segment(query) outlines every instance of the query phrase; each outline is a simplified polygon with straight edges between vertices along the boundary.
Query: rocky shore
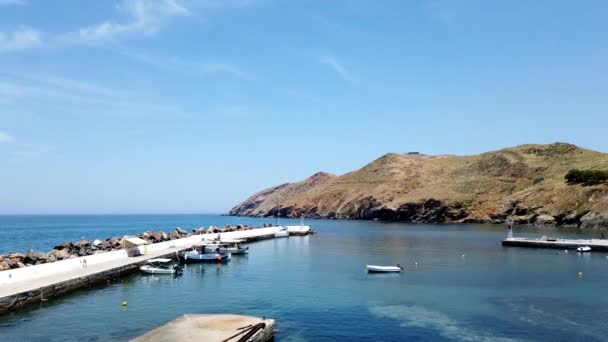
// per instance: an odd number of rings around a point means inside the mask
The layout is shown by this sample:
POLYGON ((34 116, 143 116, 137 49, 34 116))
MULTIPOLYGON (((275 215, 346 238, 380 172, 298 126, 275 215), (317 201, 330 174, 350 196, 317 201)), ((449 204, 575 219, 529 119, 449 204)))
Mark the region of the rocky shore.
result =
POLYGON ((234 212, 234 216, 269 217, 275 217, 279 211, 280 217, 291 218, 299 218, 303 216, 307 218, 322 219, 369 220, 389 222, 422 223, 486 223, 499 224, 509 222, 518 225, 528 225, 552 227, 568 227, 589 228, 608 227, 608 214, 596 213, 585 211, 580 212, 574 211, 552 215, 536 208, 520 207, 509 205, 503 210, 492 213, 486 217, 472 217, 473 210, 465 203, 452 203, 431 199, 415 203, 406 203, 396 208, 386 208, 372 199, 368 199, 361 202, 357 210, 340 212, 318 213, 315 209, 309 210, 293 207, 274 208, 264 213, 248 214, 242 215, 234 212))
MULTIPOLYGON (((13 269, 42 264, 79 257, 98 254, 122 249, 123 245, 122 241, 123 237, 111 237, 104 240, 82 240, 75 242, 67 242, 56 246, 50 251, 46 253, 32 250, 25 253, 11 252, 4 255, 0 255, 0 271, 13 269)), ((229 224, 222 228, 213 226, 196 228, 189 232, 179 227, 170 232, 156 231, 146 231, 136 236, 151 243, 155 243, 174 240, 194 235, 212 234, 235 231, 247 230, 256 228, 246 224, 233 226, 229 224)), ((272 226, 264 224, 263 227, 272 226)))

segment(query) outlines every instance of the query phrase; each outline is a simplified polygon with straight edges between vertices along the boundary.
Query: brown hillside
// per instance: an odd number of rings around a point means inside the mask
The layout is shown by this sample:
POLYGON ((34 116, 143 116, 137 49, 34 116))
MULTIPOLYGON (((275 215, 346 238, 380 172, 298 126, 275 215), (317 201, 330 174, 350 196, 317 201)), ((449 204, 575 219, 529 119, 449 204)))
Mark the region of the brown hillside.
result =
POLYGON ((283 185, 257 193, 230 211, 231 215, 264 216, 273 216, 280 210, 280 216, 358 219, 376 219, 392 221, 421 222, 500 222, 509 219, 524 223, 592 226, 608 222, 608 184, 589 186, 567 184, 563 177, 571 168, 586 169, 608 169, 608 154, 593 151, 562 143, 546 145, 524 145, 472 156, 387 154, 360 169, 341 176, 319 173, 301 182, 283 185))

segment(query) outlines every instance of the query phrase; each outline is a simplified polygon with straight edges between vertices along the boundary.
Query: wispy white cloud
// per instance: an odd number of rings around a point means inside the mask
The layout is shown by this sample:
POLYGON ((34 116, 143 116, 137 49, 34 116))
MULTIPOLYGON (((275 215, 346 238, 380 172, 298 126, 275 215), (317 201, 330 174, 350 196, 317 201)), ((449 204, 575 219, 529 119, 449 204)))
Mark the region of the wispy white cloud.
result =
POLYGON ((75 32, 68 33, 64 38, 65 42, 72 43, 98 44, 118 39, 125 36, 136 35, 150 36, 156 34, 162 26, 166 24, 172 17, 187 16, 191 14, 190 10, 177 0, 124 0, 117 8, 128 17, 125 22, 107 21, 80 29, 75 32))
POLYGON ((119 97, 122 96, 130 95, 130 92, 113 88, 96 83, 78 80, 71 78, 41 73, 7 72, 6 75, 19 78, 38 83, 51 87, 51 88, 69 90, 70 92, 82 94, 88 94, 94 96, 119 97))
POLYGON ((27 3, 27 1, 23 0, 0 0, 0 6, 13 6, 26 5, 27 3))
POLYGON ((347 68, 339 61, 334 57, 328 56, 324 57, 322 57, 319 61, 319 62, 328 66, 335 72, 343 79, 346 81, 352 82, 354 81, 354 77, 353 76, 347 68))
MULTIPOLYGON (((59 47, 79 45, 100 45, 110 42, 114 42, 127 37, 140 36, 148 37, 154 35, 175 18, 191 16, 197 9, 204 13, 215 10, 234 8, 242 8, 264 0, 121 0, 116 7, 119 13, 123 14, 124 20, 110 19, 78 29, 57 35, 44 34, 40 31, 26 27, 20 28, 13 31, 0 31, 0 53, 5 52, 23 50, 44 46, 53 47, 59 47)), ((28 4, 27 0, 0 0, 0 5, 21 5, 28 4)), ((207 65, 208 69, 228 70, 224 64, 207 65)))
POLYGON ((7 133, 2 131, 0 131, 0 143, 9 143, 14 141, 15 140, 14 137, 7 133))
POLYGON ((238 67, 232 64, 223 62, 196 61, 183 59, 175 56, 160 56, 149 54, 130 52, 123 52, 123 54, 138 62, 146 64, 163 70, 191 75, 194 74, 206 74, 219 73, 230 74, 237 77, 245 77, 245 73, 238 67))
POLYGON ((7 32, 0 32, 0 53, 34 48, 42 45, 42 34, 38 31, 31 28, 26 27, 22 27, 13 31, 7 32))
POLYGON ((0 82, 0 102, 6 103, 5 110, 25 111, 42 107, 57 113, 71 113, 83 115, 145 116, 156 115, 169 115, 179 117, 186 117, 190 116, 175 105, 164 103, 158 99, 150 99, 140 92, 135 94, 131 91, 99 84, 60 76, 10 73, 0 73, 0 75, 8 75, 9 79, 0 82))

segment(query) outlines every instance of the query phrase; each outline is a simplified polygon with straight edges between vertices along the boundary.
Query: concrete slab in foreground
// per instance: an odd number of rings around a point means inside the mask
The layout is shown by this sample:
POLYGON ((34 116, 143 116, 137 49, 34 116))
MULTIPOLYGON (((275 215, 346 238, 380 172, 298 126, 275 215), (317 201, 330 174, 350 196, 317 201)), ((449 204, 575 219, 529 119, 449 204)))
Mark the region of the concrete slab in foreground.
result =
POLYGON ((184 342, 191 341, 199 341, 219 342, 226 341, 230 342, 241 341, 249 341, 254 342, 269 341, 273 339, 275 332, 275 321, 272 319, 238 315, 223 314, 221 315, 185 315, 162 326, 132 340, 132 342, 153 342, 176 341, 184 342), (250 329, 259 324, 261 329, 254 332, 250 329), (262 329, 260 323, 265 324, 262 329))

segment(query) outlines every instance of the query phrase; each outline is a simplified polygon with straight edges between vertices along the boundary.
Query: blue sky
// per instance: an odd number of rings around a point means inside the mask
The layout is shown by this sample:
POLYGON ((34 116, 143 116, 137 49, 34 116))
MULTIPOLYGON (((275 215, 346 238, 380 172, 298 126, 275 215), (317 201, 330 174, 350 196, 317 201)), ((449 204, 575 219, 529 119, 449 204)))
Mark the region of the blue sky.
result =
POLYGON ((79 1, 0 0, 0 213, 80 213, 223 212, 257 190, 280 183, 300 180, 319 170, 339 174, 351 171, 387 152, 419 151, 430 154, 472 154, 525 143, 569 142, 608 153, 606 134, 608 90, 608 1, 573 1, 345 0, 155 0, 79 1))

